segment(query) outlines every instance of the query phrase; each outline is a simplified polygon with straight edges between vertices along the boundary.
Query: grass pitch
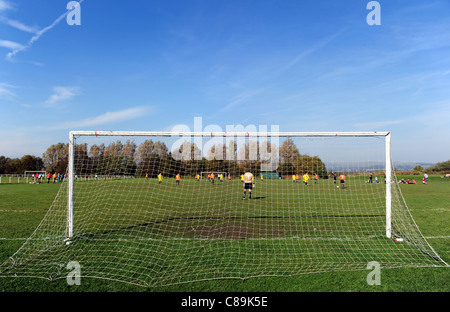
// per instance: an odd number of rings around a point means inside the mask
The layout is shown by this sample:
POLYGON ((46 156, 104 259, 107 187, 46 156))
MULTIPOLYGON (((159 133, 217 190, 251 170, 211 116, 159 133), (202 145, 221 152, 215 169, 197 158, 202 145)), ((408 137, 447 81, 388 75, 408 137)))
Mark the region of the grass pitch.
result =
MULTIPOLYGON (((139 260, 139 255, 132 257, 129 263, 116 263, 118 267, 110 267, 115 260, 95 243, 99 240, 114 242, 107 248, 125 250, 128 245, 123 241, 127 233, 141 232, 144 238, 173 237, 164 244, 178 244, 184 239, 201 238, 208 239, 212 244, 195 246, 195 240, 191 240, 192 254, 203 253, 201 267, 207 266, 212 272, 217 269, 217 253, 231 245, 219 245, 232 239, 239 248, 245 242, 248 251, 280 248, 279 252, 269 251, 267 255, 282 254, 284 245, 273 244, 282 238, 287 239, 300 236, 309 238, 319 227, 327 227, 326 217, 330 217, 329 229, 337 226, 351 238, 361 219, 370 218, 375 227, 383 228, 383 212, 375 205, 362 213, 356 204, 350 212, 337 208, 326 215, 304 199, 300 193, 285 191, 295 187, 305 187, 288 181, 266 181, 257 184, 252 201, 241 202, 242 185, 237 181, 215 185, 217 191, 206 201, 197 200, 203 195, 201 188, 188 187, 188 183, 208 183, 185 180, 177 189, 173 182, 164 181, 166 186, 162 189, 155 182, 143 187, 158 188, 162 199, 178 194, 173 202, 181 203, 176 207, 161 207, 161 214, 146 214, 146 220, 137 223, 133 216, 142 216, 132 202, 125 200, 109 204, 118 206, 113 210, 123 216, 119 231, 115 222, 106 222, 100 211, 95 212, 78 238, 86 246, 91 245, 90 253, 98 253, 97 264, 102 258, 112 271, 123 265, 134 266, 139 260), (268 191, 270 183, 285 183, 284 191, 275 196, 268 191), (272 205, 272 200, 283 203, 282 209, 275 212, 264 208, 272 205), (217 211, 217 219, 210 212, 208 220, 203 219, 205 209, 217 211), (307 226, 299 226, 299 217, 311 219, 307 226), (292 209, 301 201, 304 209, 294 214, 292 209), (121 236, 121 241, 116 240, 118 232, 121 236), (164 215, 171 210, 178 213, 164 215), (275 238, 269 244, 267 237, 275 238), (320 218, 321 222, 313 223, 320 218)), ((0 278, 0 290, 5 291, 204 291, 281 291, 285 292, 310 291, 449 291, 449 268, 401 268, 382 270, 381 285, 371 286, 366 283, 367 270, 349 270, 281 277, 256 277, 248 279, 226 279, 202 281, 177 285, 146 288, 107 280, 83 278, 80 286, 68 286, 65 279, 51 281, 33 278, 0 278)), ((0 263, 6 261, 25 241, 40 223, 56 195, 60 185, 43 183, 39 185, 21 184, 0 184, 0 263)), ((450 181, 432 176, 429 185, 401 185, 402 191, 413 216, 423 234, 445 262, 449 262, 449 239, 450 181)), ((283 265, 304 256, 309 259, 313 256, 299 253, 295 255, 251 260, 246 269, 250 275, 253 268, 257 273, 263 265, 283 265)), ((305 244, 325 244, 323 248, 330 253, 321 255, 332 261, 341 250, 348 249, 349 244, 342 244, 337 240, 331 242, 305 240, 305 244)), ((352 251, 356 255, 368 258, 367 250, 354 241, 352 251)), ((319 228, 320 233, 329 233, 329 239, 336 238, 336 234, 319 228)), ((316 193, 322 200, 325 187, 321 186, 316 193)), ((74 219, 79 220, 87 213, 78 211, 74 219)), ((332 185, 325 192, 342 192, 332 185)), ((182 263, 175 255, 165 255, 175 262, 182 263)), ((114 193, 116 181, 107 185, 114 193)), ((127 251, 132 255, 137 245, 127 251)), ((134 201, 143 200, 137 194, 134 201)), ((155 253, 150 250, 147 256, 151 257, 155 253)), ((185 269, 182 265, 177 267, 181 272, 185 269)), ((341 196, 352 196, 350 191, 341 196)), ((109 201, 106 196, 98 201, 109 201)), ((374 187, 384 187, 381 185, 370 185, 374 187)), ((78 243, 75 239, 72 248, 78 243)))

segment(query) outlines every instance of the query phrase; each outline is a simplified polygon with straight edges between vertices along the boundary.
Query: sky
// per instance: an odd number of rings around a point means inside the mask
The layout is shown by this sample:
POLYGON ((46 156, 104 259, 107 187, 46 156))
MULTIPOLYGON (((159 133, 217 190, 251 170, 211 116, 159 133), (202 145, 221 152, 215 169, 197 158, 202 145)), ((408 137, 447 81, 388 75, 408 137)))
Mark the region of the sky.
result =
POLYGON ((56 0, 0 0, 0 155, 17 158, 27 154, 40 156, 51 144, 68 141, 69 130, 110 130, 171 131, 175 125, 184 125, 194 130, 194 118, 202 117, 202 126, 215 125, 223 129, 228 125, 278 125, 280 131, 391 131, 393 162, 440 162, 450 159, 450 0, 379 0, 379 12, 365 0, 254 0, 160 0, 89 0, 79 1, 79 12, 67 6, 70 1, 56 0), (381 25, 369 25, 367 17, 376 13, 381 25), (79 25, 73 23, 79 16, 79 25))

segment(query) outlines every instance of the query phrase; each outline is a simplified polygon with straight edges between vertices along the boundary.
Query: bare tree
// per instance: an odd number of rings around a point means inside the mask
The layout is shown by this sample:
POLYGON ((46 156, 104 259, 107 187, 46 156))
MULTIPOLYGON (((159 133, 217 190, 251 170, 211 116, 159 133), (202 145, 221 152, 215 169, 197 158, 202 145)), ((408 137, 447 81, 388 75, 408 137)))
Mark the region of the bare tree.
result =
POLYGON ((44 165, 47 171, 51 172, 55 172, 56 169, 61 162, 63 162, 67 163, 68 159, 68 143, 56 143, 58 144, 51 145, 43 154, 42 159, 44 163, 44 165))
POLYGON ((146 140, 139 145, 138 150, 136 156, 136 161, 139 162, 143 161, 145 159, 153 153, 155 153, 155 146, 154 142, 150 139, 148 140, 146 140))
POLYGON ((136 143, 133 142, 129 140, 127 140, 125 144, 122 146, 121 155, 131 159, 133 159, 136 151, 137 146, 136 143))
POLYGON ((103 154, 105 149, 105 145, 102 143, 101 145, 97 145, 95 144, 91 146, 89 152, 89 156, 94 157, 101 157, 103 154))
POLYGON ((165 143, 160 141, 156 141, 154 145, 154 151, 158 156, 162 158, 164 155, 168 154, 168 148, 165 143))
POLYGON ((104 157, 109 157, 121 155, 122 149, 123 149, 123 145, 120 140, 117 141, 112 143, 107 146, 104 151, 103 154, 104 157))
POLYGON ((298 149, 293 140, 288 138, 288 139, 284 141, 279 150, 280 157, 280 161, 283 163, 289 163, 293 164, 297 162, 300 158, 300 153, 298 149))

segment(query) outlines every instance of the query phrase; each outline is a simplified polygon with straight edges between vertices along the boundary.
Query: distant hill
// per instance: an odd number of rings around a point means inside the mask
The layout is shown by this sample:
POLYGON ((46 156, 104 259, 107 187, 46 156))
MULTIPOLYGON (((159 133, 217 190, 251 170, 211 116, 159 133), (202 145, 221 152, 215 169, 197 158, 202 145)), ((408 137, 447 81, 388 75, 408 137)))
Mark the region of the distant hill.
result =
POLYGON ((421 162, 413 163, 414 162, 408 163, 395 163, 394 161, 394 166, 395 170, 400 170, 407 171, 412 170, 417 166, 421 166, 425 169, 435 165, 435 163, 419 163, 421 162))
MULTIPOLYGON (((370 172, 377 171, 385 169, 385 164, 380 162, 381 163, 374 163, 352 162, 331 162, 329 163, 325 163, 327 170, 330 171, 330 170, 338 172, 370 172)), ((435 165, 434 163, 411 162, 399 163, 394 162, 394 170, 408 171, 413 170, 416 166, 420 165, 425 169, 435 165)))

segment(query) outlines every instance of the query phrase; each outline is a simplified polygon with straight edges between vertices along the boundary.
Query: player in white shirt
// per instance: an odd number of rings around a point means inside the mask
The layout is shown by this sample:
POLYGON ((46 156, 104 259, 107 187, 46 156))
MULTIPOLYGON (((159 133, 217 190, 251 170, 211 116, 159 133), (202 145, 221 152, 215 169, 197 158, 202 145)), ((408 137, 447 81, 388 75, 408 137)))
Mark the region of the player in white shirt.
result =
POLYGON ((251 196, 252 188, 254 185, 254 177, 250 170, 248 169, 246 173, 243 176, 244 187, 244 191, 242 200, 244 200, 246 196, 246 191, 249 190, 249 200, 251 200, 251 196))

